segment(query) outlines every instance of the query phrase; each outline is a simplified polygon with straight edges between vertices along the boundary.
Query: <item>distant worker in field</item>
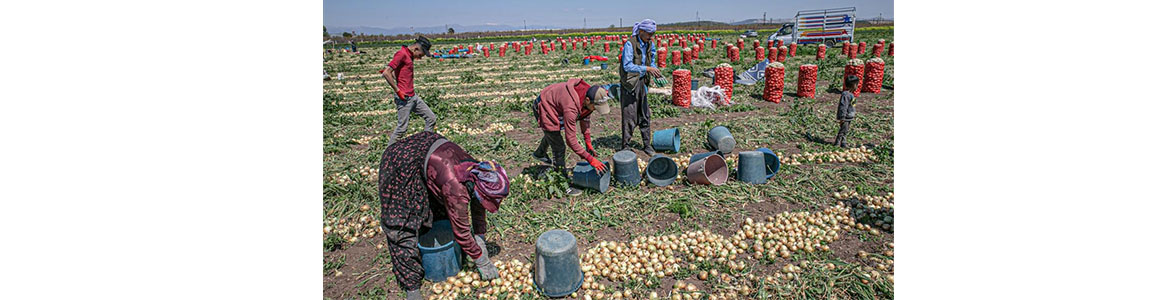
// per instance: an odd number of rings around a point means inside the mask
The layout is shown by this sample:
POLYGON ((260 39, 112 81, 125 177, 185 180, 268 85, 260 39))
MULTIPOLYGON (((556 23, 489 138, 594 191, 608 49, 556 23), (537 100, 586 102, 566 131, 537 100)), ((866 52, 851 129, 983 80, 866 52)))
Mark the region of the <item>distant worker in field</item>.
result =
POLYGON ((397 283, 407 294, 407 300, 422 300, 420 289, 424 275, 419 246, 419 237, 428 232, 435 220, 449 220, 456 243, 476 264, 481 280, 488 281, 499 277, 498 270, 490 260, 485 240, 487 229, 485 210, 494 214, 509 193, 510 181, 503 167, 492 161, 480 161, 467 154, 464 149, 435 132, 420 132, 388 146, 382 156, 379 167, 378 190, 381 207, 381 226, 386 238, 397 283))
POLYGON ((394 102, 397 107, 397 123, 390 137, 390 144, 394 144, 398 137, 405 133, 409 119, 412 113, 422 116, 425 123, 425 131, 433 131, 436 117, 425 101, 416 94, 413 83, 414 60, 422 57, 429 52, 431 45, 430 41, 424 36, 419 36, 414 43, 403 47, 395 54, 387 67, 380 71, 397 96, 394 102))
POLYGON ((360 54, 360 52, 359 52, 355 42, 351 40, 350 43, 351 49, 354 54, 360 54))
POLYGON ((654 20, 646 19, 633 25, 633 37, 624 44, 621 53, 621 67, 619 71, 621 83, 621 94, 619 98, 621 104, 622 118, 621 126, 622 130, 622 150, 631 149, 630 140, 636 127, 640 130, 643 143, 643 151, 649 155, 655 154, 650 142, 651 138, 650 115, 647 99, 647 85, 651 79, 649 76, 662 77, 660 70, 656 68, 656 47, 652 41, 656 31, 656 24, 654 20))
MULTIPOLYGON (((565 82, 553 84, 543 89, 532 104, 533 112, 537 124, 544 133, 543 137, 533 155, 539 161, 553 165, 554 169, 568 176, 568 171, 565 167, 565 152, 566 144, 580 157, 586 161, 600 173, 605 171, 605 166, 599 161, 591 140, 590 119, 593 112, 608 114, 610 110, 608 101, 612 99, 607 90, 601 86, 591 86, 582 79, 573 78, 565 82), (579 127, 584 138, 585 148, 580 145, 575 134, 579 127), (553 159, 549 160, 547 150, 551 144, 553 159)), ((570 188, 569 194, 575 196, 584 192, 580 189, 570 188)))
POLYGON ((846 78, 837 109, 837 119, 839 123, 839 129, 834 144, 836 146, 843 147, 847 147, 846 138, 849 132, 850 123, 854 120, 856 116, 854 96, 852 91, 856 89, 861 79, 854 75, 850 75, 846 78))

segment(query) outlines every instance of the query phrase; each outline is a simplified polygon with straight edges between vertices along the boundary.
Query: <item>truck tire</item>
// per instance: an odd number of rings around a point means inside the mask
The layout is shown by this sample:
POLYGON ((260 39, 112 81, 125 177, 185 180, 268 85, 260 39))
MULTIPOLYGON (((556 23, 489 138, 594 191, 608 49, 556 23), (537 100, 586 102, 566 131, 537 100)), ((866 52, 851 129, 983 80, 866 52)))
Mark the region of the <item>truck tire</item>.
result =
POLYGON ((828 48, 834 48, 834 47, 836 43, 836 39, 825 39, 827 40, 823 40, 823 42, 826 46, 828 48))

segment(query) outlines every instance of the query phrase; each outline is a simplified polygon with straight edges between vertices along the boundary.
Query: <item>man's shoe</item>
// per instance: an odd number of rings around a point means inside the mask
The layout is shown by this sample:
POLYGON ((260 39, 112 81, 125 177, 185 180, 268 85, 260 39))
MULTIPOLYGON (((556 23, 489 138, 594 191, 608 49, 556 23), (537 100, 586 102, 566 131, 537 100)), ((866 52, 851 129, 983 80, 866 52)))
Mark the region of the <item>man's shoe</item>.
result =
POLYGON ((650 146, 646 146, 643 150, 646 154, 652 156, 656 154, 655 150, 650 146))
POLYGON ((535 159, 545 164, 551 164, 551 160, 548 157, 542 156, 534 152, 532 155, 535 159))
POLYGON ((567 193, 569 196, 573 196, 574 197, 582 195, 584 192, 584 190, 578 189, 573 187, 569 187, 567 193))

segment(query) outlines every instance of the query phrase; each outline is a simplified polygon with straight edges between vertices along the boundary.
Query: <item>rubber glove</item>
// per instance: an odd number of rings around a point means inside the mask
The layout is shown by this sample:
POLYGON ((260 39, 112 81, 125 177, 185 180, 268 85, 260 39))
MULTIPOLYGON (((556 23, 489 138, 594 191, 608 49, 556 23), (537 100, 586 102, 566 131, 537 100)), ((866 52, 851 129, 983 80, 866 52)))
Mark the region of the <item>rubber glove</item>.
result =
POLYGON ((597 174, 601 174, 607 171, 605 165, 594 157, 590 157, 589 164, 594 167, 597 174))
POLYGON ((475 260, 480 276, 480 280, 488 281, 499 278, 498 270, 497 269, 490 260, 487 253, 485 251, 479 258, 475 260))
POLYGON ((590 155, 594 156, 598 156, 592 144, 590 134, 586 133, 585 135, 584 133, 586 148, 590 155))

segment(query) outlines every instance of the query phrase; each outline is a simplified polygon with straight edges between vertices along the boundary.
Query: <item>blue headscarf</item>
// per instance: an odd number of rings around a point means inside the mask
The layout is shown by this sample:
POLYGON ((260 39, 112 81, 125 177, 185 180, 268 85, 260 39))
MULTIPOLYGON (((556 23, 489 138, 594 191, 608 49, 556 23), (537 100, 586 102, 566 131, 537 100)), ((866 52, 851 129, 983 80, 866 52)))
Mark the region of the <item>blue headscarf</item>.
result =
POLYGON ((649 33, 653 33, 656 32, 656 22, 651 19, 644 19, 633 26, 632 34, 636 36, 639 30, 645 31, 649 33))

